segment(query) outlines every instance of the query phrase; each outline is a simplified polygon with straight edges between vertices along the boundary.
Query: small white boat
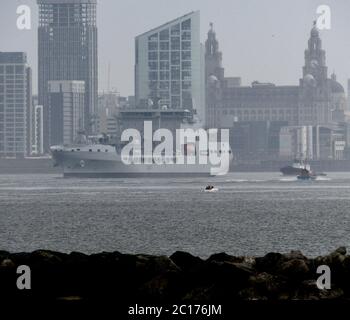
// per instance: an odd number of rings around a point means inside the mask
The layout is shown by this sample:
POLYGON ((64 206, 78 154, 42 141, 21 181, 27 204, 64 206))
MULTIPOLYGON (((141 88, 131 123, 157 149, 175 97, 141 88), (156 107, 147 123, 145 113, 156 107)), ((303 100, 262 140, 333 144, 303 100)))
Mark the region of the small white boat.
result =
POLYGON ((204 191, 207 192, 218 192, 219 190, 220 189, 213 187, 215 186, 207 186, 204 191))

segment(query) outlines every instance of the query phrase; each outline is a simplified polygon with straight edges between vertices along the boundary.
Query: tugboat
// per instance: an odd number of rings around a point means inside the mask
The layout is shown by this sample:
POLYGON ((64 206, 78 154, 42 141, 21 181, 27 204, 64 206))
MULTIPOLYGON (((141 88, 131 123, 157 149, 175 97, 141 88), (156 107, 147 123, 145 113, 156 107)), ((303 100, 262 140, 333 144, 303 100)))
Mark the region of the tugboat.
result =
POLYGON ((309 165, 301 160, 300 161, 296 160, 295 160, 292 165, 286 166, 281 168, 280 170, 283 175, 292 176, 296 176, 301 175, 303 170, 305 169, 310 172, 311 172, 311 170, 310 165, 309 165))
POLYGON ((301 170, 301 174, 297 176, 297 179, 300 180, 308 181, 309 180, 314 180, 316 179, 316 175, 315 175, 310 171, 305 168, 301 170))
POLYGON ((303 170, 307 170, 311 175, 315 177, 318 176, 326 176, 326 173, 322 173, 322 172, 317 173, 312 171, 310 165, 304 160, 295 160, 292 165, 286 166, 281 168, 280 171, 283 175, 288 176, 300 176, 303 174, 303 170))

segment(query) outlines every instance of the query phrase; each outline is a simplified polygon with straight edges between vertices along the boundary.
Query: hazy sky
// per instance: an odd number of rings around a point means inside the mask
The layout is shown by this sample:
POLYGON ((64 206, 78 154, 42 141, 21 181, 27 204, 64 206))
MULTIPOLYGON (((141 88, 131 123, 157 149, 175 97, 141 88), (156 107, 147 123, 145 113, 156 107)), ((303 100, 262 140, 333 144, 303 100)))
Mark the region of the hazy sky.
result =
MULTIPOLYGON (((205 41, 210 22, 213 22, 223 55, 223 63, 226 70, 226 76, 241 76, 244 84, 248 85, 255 80, 294 85, 298 84, 304 62, 304 54, 313 20, 317 17, 316 10, 319 5, 329 4, 332 14, 332 29, 322 31, 321 35, 329 69, 329 74, 335 70, 339 80, 345 88, 350 77, 350 0, 125 0, 98 0, 99 67, 99 91, 106 89, 108 63, 111 62, 111 86, 117 88, 122 95, 132 95, 134 90, 134 37, 147 30, 194 10, 201 10, 201 41, 205 41)), ((35 0, 0 0, 0 51, 26 51, 34 73, 34 91, 37 87, 37 6, 35 0), (16 7, 22 4, 28 4, 32 9, 32 29, 28 31, 19 31, 16 26, 16 7)))

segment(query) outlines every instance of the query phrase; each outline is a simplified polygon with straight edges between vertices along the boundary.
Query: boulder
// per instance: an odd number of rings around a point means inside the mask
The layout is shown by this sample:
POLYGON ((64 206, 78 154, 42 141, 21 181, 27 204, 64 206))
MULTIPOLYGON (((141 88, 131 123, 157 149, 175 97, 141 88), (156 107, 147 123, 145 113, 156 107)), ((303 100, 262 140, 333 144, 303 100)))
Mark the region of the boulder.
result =
POLYGON ((37 250, 32 253, 30 257, 30 263, 36 265, 44 266, 61 264, 63 262, 67 255, 65 254, 60 253, 51 251, 43 250, 37 250))
POLYGON ((207 260, 209 263, 210 261, 225 262, 240 263, 244 262, 244 257, 237 257, 229 255, 223 252, 221 253, 219 253, 211 255, 207 260))
POLYGON ((335 287, 332 283, 332 288, 329 290, 323 289, 325 290, 321 290, 317 287, 316 282, 316 280, 306 280, 301 283, 299 287, 296 288, 295 293, 293 297, 293 299, 302 300, 306 300, 335 299, 343 298, 344 294, 344 292, 341 288, 337 287, 335 287))
POLYGON ((1 251, 0 249, 0 264, 1 262, 1 261, 9 257, 10 255, 10 253, 6 251, 1 251))
POLYGON ((142 284, 137 290, 137 300, 140 301, 145 302, 149 301, 161 303, 178 301, 180 299, 183 288, 182 278, 179 272, 173 271, 162 274, 156 276, 150 280, 142 284))
POLYGON ((268 253, 263 257, 259 257, 255 259, 255 265, 256 269, 262 272, 272 273, 276 273, 277 270, 280 263, 284 260, 284 256, 282 254, 278 253, 268 253))
POLYGON ((305 260, 305 261, 309 259, 301 253, 303 252, 297 250, 295 251, 292 250, 291 252, 283 255, 284 260, 292 260, 296 259, 305 260))
POLYGON ((299 259, 292 259, 281 263, 278 269, 278 273, 288 278, 292 281, 299 280, 303 280, 307 278, 310 274, 310 271, 308 266, 305 260, 299 259))
POLYGON ((346 247, 342 246, 344 247, 340 247, 333 252, 338 253, 341 255, 344 255, 345 256, 347 252, 346 247))
POLYGON ((239 288, 245 285, 250 277, 250 276, 254 275, 255 271, 252 267, 246 264, 242 263, 220 262, 213 261, 207 262, 206 275, 207 279, 211 279, 217 282, 219 281, 224 282, 236 288, 239 288))
POLYGON ((21 252, 19 253, 13 253, 9 256, 13 262, 17 265, 30 265, 31 263, 31 258, 32 254, 31 253, 21 252))
POLYGON ((137 275, 141 280, 146 281, 158 275, 164 274, 168 272, 176 272, 180 271, 179 267, 169 258, 165 256, 138 255, 137 254, 135 262, 135 271, 137 275))
POLYGON ((250 277, 249 280, 249 287, 255 289, 251 292, 255 292, 259 296, 266 297, 270 299, 277 299, 282 292, 287 292, 288 288, 286 281, 280 277, 263 272, 250 277))
POLYGON ((3 260, 2 260, 0 264, 0 268, 15 268, 16 266, 15 264, 11 259, 7 258, 3 260))
POLYGON ((203 260, 188 253, 180 251, 178 251, 171 255, 170 258, 182 271, 188 272, 193 269, 198 267, 198 266, 204 262, 203 260))

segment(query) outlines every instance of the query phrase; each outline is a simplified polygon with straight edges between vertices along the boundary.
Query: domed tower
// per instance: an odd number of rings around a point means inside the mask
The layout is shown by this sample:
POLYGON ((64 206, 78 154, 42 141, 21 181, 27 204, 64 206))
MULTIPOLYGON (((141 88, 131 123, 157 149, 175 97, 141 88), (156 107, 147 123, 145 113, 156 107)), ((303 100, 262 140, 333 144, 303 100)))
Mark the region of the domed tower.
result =
POLYGON ((329 85, 331 92, 332 114, 332 120, 337 122, 341 122, 345 120, 346 102, 346 96, 344 88, 337 80, 336 74, 333 72, 332 76, 331 74, 331 79, 328 79, 329 85))
POLYGON ((219 44, 216 38, 216 34, 213 27, 213 23, 210 23, 210 30, 208 31, 208 35, 207 39, 205 43, 205 58, 206 76, 206 80, 208 80, 210 76, 214 75, 219 81, 223 80, 224 76, 224 70, 222 67, 222 54, 219 50, 219 44))
POLYGON ((216 112, 221 102, 222 94, 222 86, 224 78, 224 69, 222 66, 222 54, 219 50, 219 44, 216 38, 216 34, 213 27, 213 23, 210 23, 210 29, 208 32, 208 36, 205 45, 205 76, 206 98, 206 127, 219 127, 219 119, 216 112))

